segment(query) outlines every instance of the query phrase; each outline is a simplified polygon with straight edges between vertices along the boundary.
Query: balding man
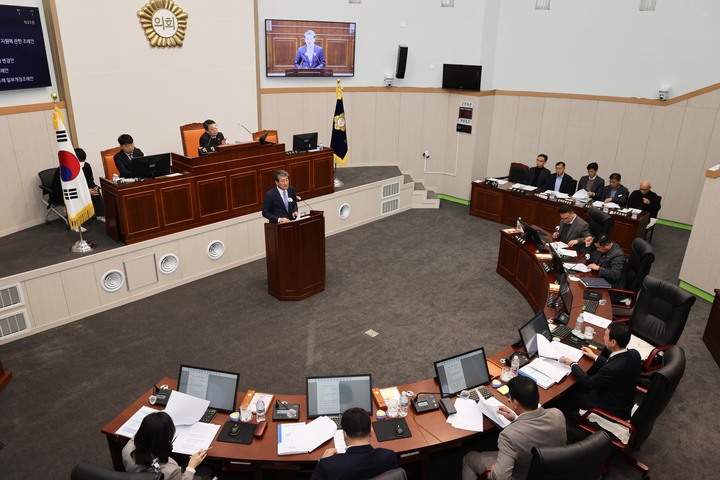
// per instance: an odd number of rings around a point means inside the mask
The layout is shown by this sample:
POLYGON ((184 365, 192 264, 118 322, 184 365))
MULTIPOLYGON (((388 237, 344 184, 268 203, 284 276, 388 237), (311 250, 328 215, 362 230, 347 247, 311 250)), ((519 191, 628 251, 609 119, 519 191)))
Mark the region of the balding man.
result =
POLYGON ((632 192, 628 198, 627 207, 649 212, 652 218, 656 218, 661 206, 660 197, 655 192, 651 191, 652 186, 649 180, 643 180, 638 190, 632 192))

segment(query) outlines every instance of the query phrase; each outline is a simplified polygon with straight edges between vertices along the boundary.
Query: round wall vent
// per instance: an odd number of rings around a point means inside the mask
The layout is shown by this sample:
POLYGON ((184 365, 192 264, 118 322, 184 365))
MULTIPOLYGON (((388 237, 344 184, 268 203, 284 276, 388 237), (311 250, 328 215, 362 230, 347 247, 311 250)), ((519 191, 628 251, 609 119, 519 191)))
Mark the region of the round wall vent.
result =
POLYGON ((108 292, 115 292, 121 289, 125 281, 125 277, 122 271, 116 270, 110 270, 104 274, 101 280, 101 284, 103 289, 108 292))
POLYGON ((215 240, 210 243, 207 248, 207 252, 209 259, 216 260, 222 257, 224 253, 225 247, 223 242, 219 240, 215 240))
POLYGON ((351 212, 351 208, 349 204, 345 203, 340 206, 338 213, 339 217, 344 220, 348 218, 349 217, 351 212))
POLYGON ((164 254, 160 259, 158 263, 158 268, 161 273, 165 274, 169 274, 174 273, 177 269, 179 265, 179 261, 178 257, 174 254, 164 254))

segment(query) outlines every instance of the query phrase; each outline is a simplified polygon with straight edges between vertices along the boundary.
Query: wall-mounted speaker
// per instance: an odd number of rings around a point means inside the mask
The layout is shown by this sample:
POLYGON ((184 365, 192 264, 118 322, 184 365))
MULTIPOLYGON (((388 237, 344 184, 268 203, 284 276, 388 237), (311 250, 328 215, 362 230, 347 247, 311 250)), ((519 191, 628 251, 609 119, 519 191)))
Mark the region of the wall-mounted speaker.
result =
POLYGON ((396 69, 395 78, 401 79, 405 78, 406 65, 407 61, 408 51, 408 47, 404 45, 399 45, 397 59, 397 65, 396 69))

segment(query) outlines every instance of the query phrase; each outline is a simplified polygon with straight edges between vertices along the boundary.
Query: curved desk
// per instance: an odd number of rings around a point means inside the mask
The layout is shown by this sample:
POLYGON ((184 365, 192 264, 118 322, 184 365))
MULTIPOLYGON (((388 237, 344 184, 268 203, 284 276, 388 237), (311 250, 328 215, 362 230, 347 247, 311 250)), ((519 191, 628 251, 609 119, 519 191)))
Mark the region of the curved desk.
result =
MULTIPOLYGON (((282 456, 277 455, 277 422, 272 420, 269 407, 268 426, 262 439, 255 439, 251 445, 245 445, 213 441, 207 460, 224 471, 253 472, 256 478, 262 478, 263 470, 310 470, 315 462, 320 459, 325 449, 332 446, 332 441, 327 442, 309 454, 282 456)), ((371 440, 372 446, 393 449, 397 454, 400 465, 417 464, 422 478, 427 478, 428 465, 433 453, 462 446, 463 442, 484 434, 454 428, 447 422, 444 414, 439 410, 417 415, 411 407, 406 420, 412 437, 383 442, 378 442, 372 429, 371 440)), ((529 244, 522 245, 506 232, 501 231, 500 250, 497 271, 523 294, 535 311, 546 303, 550 283, 554 282, 554 276, 545 273, 535 255, 534 247, 529 244)), ((100 430, 106 436, 115 470, 123 471, 121 451, 129 439, 114 434, 141 406, 149 406, 148 399, 153 390, 149 390, 100 430)), ((573 377, 567 377, 547 390, 540 389, 540 401, 544 404, 554 399, 574 383, 573 377)), ((433 378, 398 386, 399 390, 419 392, 439 392, 439 386, 433 378)), ((574 325, 583 302, 582 287, 579 282, 570 282, 574 297, 570 326, 574 325)), ((306 421, 306 395, 286 395, 276 394, 275 399, 301 404, 299 421, 306 421)), ((500 358, 506 358, 514 349, 508 347, 489 358, 488 362, 497 367, 501 367, 500 358)), ((608 318, 611 313, 610 302, 599 308, 597 313, 608 318)), ((219 413, 212 422, 220 425, 229 420, 228 414, 219 413)), ((173 389, 177 384, 177 380, 164 378, 156 384, 167 384, 173 389)), ((485 417, 484 432, 492 432, 497 428, 485 417)), ((579 364, 583 369, 588 370, 593 363, 585 356, 579 364)), ((491 389, 499 400, 509 406, 508 399, 491 389)), ((544 307, 548 318, 555 316, 555 310, 544 307)), ((238 392, 238 405, 242 404, 245 392, 238 392)), ((597 328, 597 335, 603 336, 603 329, 597 328)))

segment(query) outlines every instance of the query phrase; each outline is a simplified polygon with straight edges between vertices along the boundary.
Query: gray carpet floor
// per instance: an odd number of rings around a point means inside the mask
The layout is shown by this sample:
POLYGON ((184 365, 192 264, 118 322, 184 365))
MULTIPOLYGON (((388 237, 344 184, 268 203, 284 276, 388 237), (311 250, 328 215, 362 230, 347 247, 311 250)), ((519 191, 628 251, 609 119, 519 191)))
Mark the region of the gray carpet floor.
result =
MULTIPOLYGON (((406 212, 327 238, 327 291, 299 303, 279 302, 266 293, 265 261, 261 260, 89 318, 1 346, 0 358, 15 377, 0 395, 0 474, 3 480, 34 478, 67 478, 75 462, 86 459, 110 467, 106 442, 99 429, 163 376, 176 377, 179 363, 221 368, 241 372, 240 388, 283 393, 304 393, 304 376, 372 372, 374 386, 388 386, 432 377, 432 361, 482 345, 492 354, 517 338, 517 328, 533 314, 523 297, 495 272, 500 225, 468 216, 468 207, 443 201, 440 209, 406 212), (373 339, 363 333, 371 328, 380 333, 373 339)), ((689 364, 679 389, 638 456, 650 466, 653 478, 715 478, 720 462, 714 452, 720 442, 718 430, 720 374, 701 339, 711 305, 701 299, 695 305, 680 343, 686 351, 689 364)), ((659 256, 650 274, 676 283, 689 232, 657 225, 653 242, 659 256)), ((432 478, 459 478, 461 452, 452 452, 433 461, 432 478)), ((637 474, 616 460, 609 479, 640 478, 637 474)))

